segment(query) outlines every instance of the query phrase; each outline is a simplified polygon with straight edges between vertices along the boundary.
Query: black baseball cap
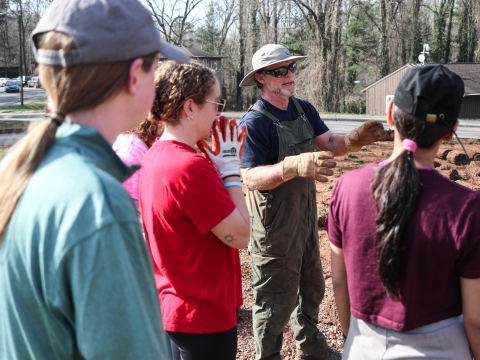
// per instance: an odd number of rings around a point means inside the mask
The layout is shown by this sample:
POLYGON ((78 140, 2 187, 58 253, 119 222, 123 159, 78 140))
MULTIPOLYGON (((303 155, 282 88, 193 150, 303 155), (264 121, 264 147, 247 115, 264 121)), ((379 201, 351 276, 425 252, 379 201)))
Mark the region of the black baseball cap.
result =
POLYGON ((394 100, 394 104, 403 111, 421 120, 431 123, 435 123, 439 120, 451 123, 457 120, 459 116, 464 95, 464 84, 462 79, 458 75, 441 65, 428 65, 424 66, 417 66, 409 68, 398 84, 395 94, 394 100))

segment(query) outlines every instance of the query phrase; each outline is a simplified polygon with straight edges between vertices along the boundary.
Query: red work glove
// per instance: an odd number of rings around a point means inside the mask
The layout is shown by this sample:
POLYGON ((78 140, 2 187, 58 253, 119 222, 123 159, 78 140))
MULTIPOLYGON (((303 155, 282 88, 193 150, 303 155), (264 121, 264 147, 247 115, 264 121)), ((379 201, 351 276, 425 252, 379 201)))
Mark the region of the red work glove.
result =
POLYGON ((237 124, 235 119, 229 119, 224 116, 220 116, 219 120, 215 120, 212 127, 212 148, 203 140, 198 141, 197 146, 204 155, 217 169, 222 179, 231 176, 240 176, 240 163, 246 139, 246 129, 244 126, 239 133, 237 124))

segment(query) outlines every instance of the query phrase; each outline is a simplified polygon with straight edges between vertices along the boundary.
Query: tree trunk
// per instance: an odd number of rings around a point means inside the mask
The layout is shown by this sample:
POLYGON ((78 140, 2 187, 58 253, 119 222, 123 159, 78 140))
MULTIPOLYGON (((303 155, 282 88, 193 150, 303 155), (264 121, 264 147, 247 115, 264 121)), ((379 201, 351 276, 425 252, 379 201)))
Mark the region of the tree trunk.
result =
POLYGON ((409 57, 411 61, 416 62, 419 55, 423 48, 422 40, 420 31, 421 27, 421 24, 419 16, 420 12, 420 8, 422 4, 422 0, 414 0, 412 6, 412 17, 411 15, 412 26, 411 33, 412 37, 410 55, 409 57))
POLYGON ((236 83, 237 87, 236 106, 236 111, 241 111, 243 108, 243 89, 237 85, 239 85, 244 76, 245 58, 245 43, 244 16, 244 12, 245 8, 243 0, 239 0, 239 60, 239 64, 236 76, 237 81, 236 83))

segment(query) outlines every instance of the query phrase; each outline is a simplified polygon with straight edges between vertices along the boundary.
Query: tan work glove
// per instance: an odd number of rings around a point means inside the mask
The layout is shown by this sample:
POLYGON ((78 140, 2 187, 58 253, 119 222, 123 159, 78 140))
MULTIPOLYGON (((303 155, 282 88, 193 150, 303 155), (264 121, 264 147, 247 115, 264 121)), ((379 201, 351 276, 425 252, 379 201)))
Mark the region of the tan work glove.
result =
POLYGON ((368 145, 374 142, 386 140, 387 136, 384 129, 382 124, 375 120, 369 120, 363 124, 359 127, 354 129, 345 136, 345 144, 347 149, 351 151, 359 151, 363 146, 368 145))
POLYGON ((329 180, 322 175, 330 176, 333 175, 333 170, 329 169, 336 167, 336 162, 327 160, 333 159, 334 155, 330 152, 326 151, 321 152, 313 152, 303 153, 299 155, 286 157, 283 161, 283 180, 286 181, 290 180, 296 177, 301 177, 313 179, 322 182, 326 182, 329 180))

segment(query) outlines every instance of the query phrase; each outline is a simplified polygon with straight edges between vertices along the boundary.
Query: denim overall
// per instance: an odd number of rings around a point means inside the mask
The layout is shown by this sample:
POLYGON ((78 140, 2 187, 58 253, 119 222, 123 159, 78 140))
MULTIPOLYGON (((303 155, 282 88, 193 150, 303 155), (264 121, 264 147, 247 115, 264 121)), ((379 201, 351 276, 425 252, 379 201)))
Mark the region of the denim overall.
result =
MULTIPOLYGON (((255 301, 252 309, 254 334, 256 346, 256 359, 281 359, 280 352, 282 345, 284 328, 290 317, 296 340, 298 355, 308 355, 321 354, 327 346, 324 335, 317 328, 319 306, 324 295, 325 285, 319 253, 315 180, 297 177, 269 191, 247 191, 247 201, 251 222, 251 237, 248 250, 251 256, 252 268, 252 286, 254 291, 255 301)), ((296 120, 281 122, 265 109, 255 105, 249 110, 259 111, 275 124, 279 140, 279 153, 278 162, 282 161, 285 157, 313 151, 314 132, 298 101, 292 97, 299 115, 296 120)))

